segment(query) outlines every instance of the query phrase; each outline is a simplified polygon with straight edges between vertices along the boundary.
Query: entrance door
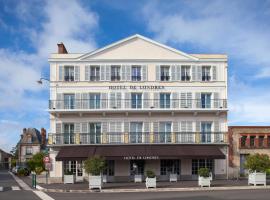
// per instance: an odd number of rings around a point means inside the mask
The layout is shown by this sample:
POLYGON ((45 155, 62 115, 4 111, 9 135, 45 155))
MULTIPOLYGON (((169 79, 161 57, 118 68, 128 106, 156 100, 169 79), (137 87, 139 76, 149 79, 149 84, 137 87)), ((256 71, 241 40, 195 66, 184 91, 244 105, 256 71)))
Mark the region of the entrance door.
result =
POLYGON ((170 174, 177 174, 177 175, 179 179, 180 171, 180 160, 160 160, 160 178, 161 180, 165 180, 168 181, 170 176, 170 174))
POLYGON ((243 176, 245 176, 247 171, 246 170, 244 167, 245 161, 246 163, 246 159, 248 155, 248 154, 240 154, 240 174, 238 175, 243 176))
POLYGON ((130 163, 130 177, 133 182, 134 178, 134 175, 144 175, 144 169, 145 161, 143 160, 131 160, 130 163))
POLYGON ((115 161, 113 160, 107 160, 105 161, 106 163, 106 167, 103 172, 103 182, 114 182, 115 166, 115 161))
POLYGON ((63 165, 64 169, 64 174, 72 172, 70 173, 73 173, 76 177, 76 182, 80 182, 83 181, 83 176, 82 165, 82 161, 64 161, 64 167, 63 165))

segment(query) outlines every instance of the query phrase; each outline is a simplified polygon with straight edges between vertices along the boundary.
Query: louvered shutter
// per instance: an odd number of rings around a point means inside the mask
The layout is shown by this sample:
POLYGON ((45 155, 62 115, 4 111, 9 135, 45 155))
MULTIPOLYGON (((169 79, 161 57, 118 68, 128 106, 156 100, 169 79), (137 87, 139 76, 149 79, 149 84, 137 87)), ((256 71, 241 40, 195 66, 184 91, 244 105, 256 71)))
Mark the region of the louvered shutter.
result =
POLYGON ((59 75, 58 73, 59 77, 59 81, 63 81, 64 75, 64 67, 63 66, 59 66, 59 75))
POLYGON ((111 81, 111 66, 110 65, 106 65, 106 81, 111 81))
POLYGON ((143 95, 143 108, 148 109, 150 106, 150 100, 149 97, 150 99, 149 92, 144 92, 143 95))
POLYGON ((197 79, 196 73, 197 69, 196 71, 196 66, 194 65, 193 64, 191 70, 192 68, 192 81, 196 81, 197 79))
POLYGON ((214 108, 220 108, 220 102, 219 97, 219 93, 215 92, 213 93, 214 97, 213 96, 214 100, 213 98, 214 103, 214 108))
POLYGON ((221 142, 223 140, 222 135, 220 131, 220 125, 219 121, 213 121, 214 131, 214 141, 217 142, 221 142))
POLYGON ((84 93, 81 95, 82 101, 81 99, 82 104, 82 108, 85 109, 89 109, 89 93, 84 93))
POLYGON ((180 95, 182 96, 180 96, 181 100, 181 105, 180 103, 181 108, 187 108, 187 103, 186 105, 187 100, 186 102, 187 98, 186 93, 182 92, 180 95))
POLYGON ((197 93, 199 92, 195 93, 196 109, 197 108, 201 108, 201 93, 197 93))
POLYGON ((117 106, 116 104, 117 108, 122 108, 122 103, 123 105, 122 100, 122 93, 121 92, 117 92, 116 96, 117 94, 116 99, 117 97, 117 106))
POLYGON ((56 133, 58 134, 62 133, 62 123, 58 122, 56 124, 56 133))
POLYGON ((173 65, 171 67, 171 79, 172 81, 176 81, 176 67, 177 66, 173 65))
POLYGON ((126 65, 126 81, 131 81, 131 65, 126 65))
POLYGON ((116 93, 115 92, 111 92, 110 95, 110 108, 116 108, 116 93))
POLYGON ((195 135, 193 133, 193 123, 194 122, 190 121, 185 122, 187 123, 187 128, 186 126, 187 130, 187 133, 186 138, 187 142, 190 142, 188 143, 192 142, 192 144, 195 140, 195 135))
POLYGON ((101 93, 101 107, 102 109, 106 109, 108 104, 107 95, 107 93, 101 93))
POLYGON ((101 65, 100 68, 100 74, 101 72, 100 76, 100 80, 102 81, 106 81, 106 66, 105 65, 101 65))
POLYGON ((212 66, 212 80, 215 81, 217 80, 217 67, 216 66, 212 66))
POLYGON ((156 81, 160 81, 160 65, 157 65, 156 68, 156 81))
POLYGON ((121 74, 121 80, 124 80, 122 81, 126 80, 126 66, 124 65, 121 66, 121 70, 122 74, 121 72, 122 76, 121 74))
POLYGON ((130 107, 131 109, 131 93, 127 92, 125 94, 125 108, 129 109, 130 107))
POLYGON ((63 109, 64 107, 63 94, 61 93, 57 93, 56 96, 56 109, 63 109))
POLYGON ((201 123, 198 121, 196 121, 196 132, 200 132, 201 130, 201 123))
POLYGON ((85 66, 85 81, 89 81, 90 73, 90 66, 85 66))
POLYGON ((81 122, 81 132, 84 133, 88 133, 89 132, 88 129, 88 123, 87 122, 83 122, 82 124, 81 122))
POLYGON ((145 135, 146 134, 150 133, 150 122, 145 122, 143 123, 145 135))
POLYGON ((107 133, 108 131, 108 122, 102 122, 102 128, 101 126, 102 130, 102 133, 107 133))
POLYGON ((173 131, 174 133, 178 133, 179 131, 179 122, 178 121, 174 121, 173 124, 173 131))
POLYGON ((179 65, 177 65, 176 70, 176 80, 180 81, 181 79, 181 66, 179 65))
POLYGON ((80 133, 81 131, 81 126, 80 125, 82 124, 78 123, 75 123, 74 126, 74 132, 76 133, 80 133))
POLYGON ((153 125, 153 129, 154 133, 158 133, 159 131, 159 122, 154 122, 153 125))
POLYGON ((79 81, 80 79, 80 66, 75 66, 75 81, 79 81))
POLYGON ((81 109, 81 94, 80 93, 76 93, 75 96, 75 109, 81 109))
POLYGON ((193 107, 192 104, 192 94, 193 93, 189 92, 186 94, 187 100, 187 106, 188 108, 192 108, 193 107))
POLYGON ((122 131, 122 122, 117 122, 116 125, 116 131, 119 133, 123 132, 122 131))
POLYGON ((177 92, 173 92, 172 95, 172 108, 179 108, 179 107, 178 93, 177 92))
POLYGON ((160 102, 159 98, 160 94, 157 92, 155 92, 154 95, 154 108, 159 108, 159 104, 160 102))
POLYGON ((197 79, 198 81, 202 81, 202 66, 197 66, 197 79))
POLYGON ((147 65, 142 65, 142 79, 143 81, 147 81, 148 79, 148 72, 147 74, 148 70, 148 69, 147 65))
POLYGON ((130 123, 128 122, 124 122, 124 131, 125 133, 129 133, 130 131, 130 123))

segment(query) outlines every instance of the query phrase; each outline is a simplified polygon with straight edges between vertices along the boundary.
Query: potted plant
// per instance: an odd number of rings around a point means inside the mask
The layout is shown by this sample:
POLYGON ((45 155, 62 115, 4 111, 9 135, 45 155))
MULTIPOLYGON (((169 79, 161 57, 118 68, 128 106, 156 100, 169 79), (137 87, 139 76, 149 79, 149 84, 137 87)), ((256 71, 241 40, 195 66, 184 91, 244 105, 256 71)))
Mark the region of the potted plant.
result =
POLYGON ((103 158, 99 156, 95 156, 91 158, 86 160, 84 163, 84 167, 85 171, 89 176, 89 189, 92 189, 97 188, 101 190, 102 184, 102 173, 105 167, 105 162, 103 158))
POLYGON ((198 171, 199 177, 198 181, 198 185, 202 187, 206 186, 210 187, 211 183, 212 176, 211 178, 209 170, 208 168, 200 168, 198 171))
POLYGON ((74 174, 70 171, 65 171, 64 176, 64 184, 74 184, 75 180, 75 178, 74 174))
POLYGON ((268 155, 264 154, 260 154, 256 153, 258 154, 250 155, 248 156, 246 161, 245 164, 245 168, 248 169, 249 173, 248 178, 248 185, 252 184, 255 186, 261 184, 265 186, 266 186, 266 172, 270 167, 270 160, 268 155))
POLYGON ((147 175, 146 180, 146 186, 147 190, 149 188, 156 188, 156 177, 155 173, 151 170, 147 170, 146 173, 146 177, 147 175))

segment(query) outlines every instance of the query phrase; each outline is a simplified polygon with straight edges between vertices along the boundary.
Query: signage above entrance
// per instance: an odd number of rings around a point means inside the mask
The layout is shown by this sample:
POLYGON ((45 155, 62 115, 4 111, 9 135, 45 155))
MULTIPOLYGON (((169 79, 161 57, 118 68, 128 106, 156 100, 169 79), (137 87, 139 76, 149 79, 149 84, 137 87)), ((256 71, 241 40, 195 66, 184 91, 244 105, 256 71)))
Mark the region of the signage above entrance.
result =
POLYGON ((146 86, 144 85, 140 86, 136 86, 132 85, 134 86, 130 85, 132 86, 109 86, 109 89, 112 90, 122 90, 129 89, 134 90, 138 89, 149 90, 158 90, 165 89, 165 87, 163 86, 155 86, 157 85, 150 86, 146 86))
POLYGON ((159 158, 159 156, 124 156, 123 159, 126 160, 158 160, 159 158))

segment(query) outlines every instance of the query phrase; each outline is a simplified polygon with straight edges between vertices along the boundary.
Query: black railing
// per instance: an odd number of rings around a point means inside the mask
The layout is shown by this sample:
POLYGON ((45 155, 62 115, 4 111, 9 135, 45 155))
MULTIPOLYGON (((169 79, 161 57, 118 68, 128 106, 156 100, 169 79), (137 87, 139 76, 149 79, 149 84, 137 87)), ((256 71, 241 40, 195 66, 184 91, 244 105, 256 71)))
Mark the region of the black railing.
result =
POLYGON ((202 75, 202 81, 211 81, 211 76, 209 75, 202 75))
POLYGON ((181 81, 190 81, 191 80, 191 76, 181 76, 181 81))
POLYGON ((141 76, 132 76, 131 79, 132 77, 132 81, 141 81, 141 76))
POLYGON ((160 79, 162 80, 160 81, 169 81, 170 80, 170 76, 166 75, 161 75, 160 79))
POLYGON ((121 80, 121 76, 119 75, 112 75, 111 77, 111 81, 120 81, 121 80))
POLYGON ((90 81, 100 81, 100 76, 90 76, 90 81))
POLYGON ((64 80, 67 81, 74 81, 74 76, 64 76, 64 80))

